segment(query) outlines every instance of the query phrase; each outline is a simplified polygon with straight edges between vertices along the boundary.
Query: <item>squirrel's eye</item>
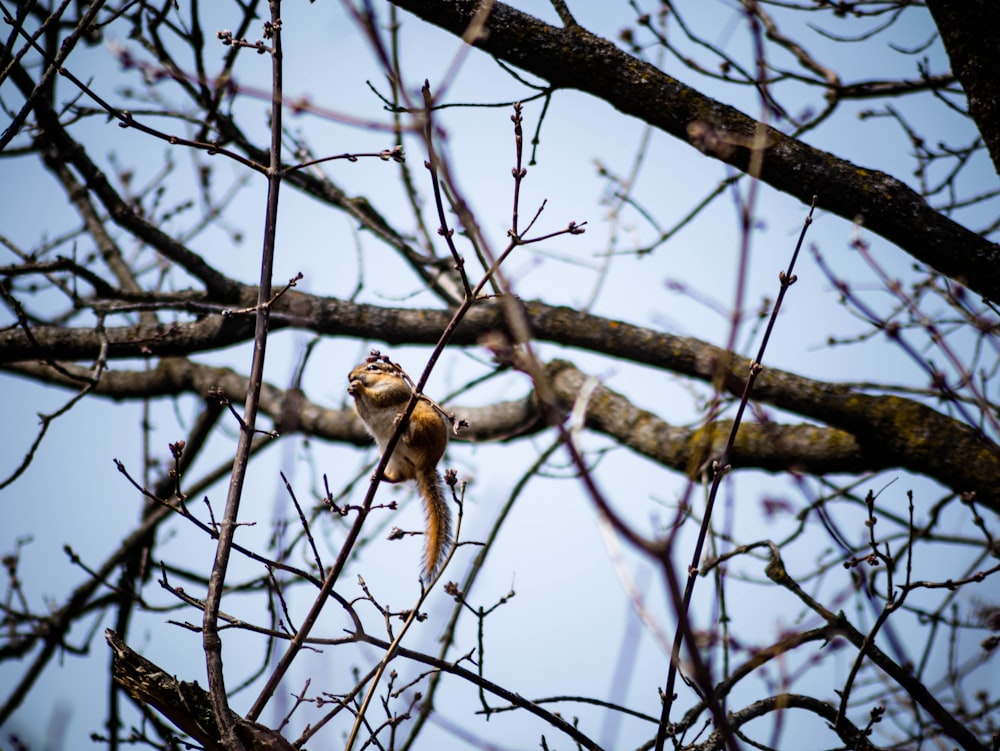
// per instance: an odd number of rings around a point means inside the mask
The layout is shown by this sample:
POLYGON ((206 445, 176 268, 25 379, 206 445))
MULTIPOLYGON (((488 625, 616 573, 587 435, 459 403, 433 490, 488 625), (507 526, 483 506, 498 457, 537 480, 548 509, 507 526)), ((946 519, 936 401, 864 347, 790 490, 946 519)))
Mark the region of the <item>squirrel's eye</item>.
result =
POLYGON ((379 366, 378 365, 373 363, 374 364, 369 364, 366 369, 369 371, 376 371, 380 370, 379 366))

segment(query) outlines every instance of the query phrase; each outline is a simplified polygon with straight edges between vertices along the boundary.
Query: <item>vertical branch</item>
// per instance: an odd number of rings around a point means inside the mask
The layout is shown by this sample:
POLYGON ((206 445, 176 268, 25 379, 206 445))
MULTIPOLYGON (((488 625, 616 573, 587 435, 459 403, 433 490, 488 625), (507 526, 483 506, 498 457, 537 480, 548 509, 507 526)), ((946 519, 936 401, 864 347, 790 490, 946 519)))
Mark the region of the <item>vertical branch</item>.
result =
POLYGON ((409 400, 400 413, 396 429, 383 450, 356 518, 343 542, 337 559, 329 571, 309 611, 246 716, 248 720, 255 721, 260 715, 308 637, 343 570, 371 509, 375 495, 394 449, 405 430, 406 424, 433 368, 458 325, 472 306, 485 281, 472 290, 459 253, 453 242, 453 231, 447 226, 438 176, 438 161, 433 144, 433 129, 429 123, 432 100, 429 85, 426 81, 422 91, 427 108, 427 122, 426 133, 428 156, 425 164, 431 175, 440 224, 438 232, 445 240, 456 262, 466 293, 461 303, 439 339, 409 400))
POLYGON ((434 104, 434 99, 431 93, 429 82, 425 80, 421 92, 424 104, 424 139, 428 155, 425 166, 429 173, 432 183, 439 224, 438 232, 444 239, 451 253, 456 269, 459 273, 464 287, 464 303, 470 303, 474 295, 464 268, 464 261, 453 241, 454 230, 448 227, 442 195, 440 180, 440 162, 434 144, 434 129, 432 116, 434 104))
MULTIPOLYGON (((669 552, 661 561, 671 600, 675 604, 678 622, 665 684, 662 709, 655 740, 655 751, 663 751, 670 724, 669 719, 674 697, 681 645, 686 641, 698 684, 710 700, 712 690, 711 677, 697 650, 688 616, 699 569, 699 563, 711 523, 711 516, 722 480, 730 468, 729 463, 738 430, 755 380, 762 368, 761 362, 786 290, 795 280, 793 270, 807 230, 811 223, 816 200, 815 196, 786 272, 781 272, 779 278, 781 286, 756 358, 752 363, 723 454, 712 466, 712 481, 703 518, 687 572, 686 582, 682 595, 669 552)), ((731 358, 742 313, 754 212, 756 204, 759 179, 763 165, 765 124, 771 111, 767 89, 767 68, 758 20, 752 11, 756 3, 747 0, 745 9, 751 32, 761 101, 761 117, 757 122, 748 173, 752 177, 745 200, 739 200, 739 213, 741 224, 741 239, 736 287, 727 352, 731 358)), ((726 715, 717 701, 708 700, 708 705, 728 747, 736 748, 734 735, 729 729, 726 715)), ((715 418, 721 402, 721 379, 717 379, 715 398, 709 408, 707 422, 715 418)), ((729 357, 717 364, 721 373, 729 364, 729 357)))
MULTIPOLYGON (((656 738, 656 751, 662 751, 669 726, 669 717, 673 701, 681 643, 687 641, 691 658, 697 669, 703 666, 694 643, 689 637, 691 630, 687 618, 713 508, 723 478, 728 473, 736 436, 756 378, 763 369, 762 360, 787 290, 795 281, 794 268, 808 229, 811 224, 816 203, 814 198, 787 268, 779 273, 780 287, 755 359, 751 364, 727 441, 721 457, 715 462, 705 512, 687 574, 687 580, 683 593, 679 592, 668 551, 662 562, 672 600, 678 604, 678 621, 663 698, 663 706, 656 738)), ((711 709, 724 719, 716 702, 708 702, 711 709)), ((707 697, 712 689, 711 685, 702 685, 707 697)))
POLYGON ((239 507, 255 428, 263 377, 269 317, 269 305, 277 220, 278 199, 281 175, 282 66, 280 0, 269 0, 270 21, 265 24, 265 38, 271 38, 272 82, 270 159, 267 168, 268 190, 259 284, 256 310, 254 343, 249 384, 236 454, 223 517, 219 526, 219 536, 205 602, 203 622, 203 647, 205 652, 211 701, 225 749, 239 751, 244 747, 236 736, 225 690, 221 644, 217 627, 217 619, 239 511, 239 507))
POLYGON ((514 114, 510 116, 514 126, 516 164, 512 171, 514 182, 513 200, 510 236, 514 238, 519 238, 519 229, 518 225, 519 213, 520 187, 527 171, 522 165, 523 161, 523 137, 521 112, 523 106, 517 101, 514 105, 514 114))

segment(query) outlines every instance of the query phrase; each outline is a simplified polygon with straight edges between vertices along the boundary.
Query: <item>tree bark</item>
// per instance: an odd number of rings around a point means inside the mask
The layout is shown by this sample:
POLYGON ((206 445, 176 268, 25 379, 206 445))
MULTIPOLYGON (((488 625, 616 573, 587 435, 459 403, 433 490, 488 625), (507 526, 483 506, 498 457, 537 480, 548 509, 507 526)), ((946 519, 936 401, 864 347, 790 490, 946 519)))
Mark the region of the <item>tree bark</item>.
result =
MULTIPOLYGON (((112 652, 112 672, 115 681, 137 701, 155 708, 182 731, 210 751, 225 751, 208 693, 195 682, 180 681, 128 647, 114 631, 106 628, 105 637, 112 652)), ((294 751, 294 746, 277 732, 257 723, 249 722, 234 713, 230 713, 237 735, 249 751, 294 751)))
POLYGON ((1000 175, 1000 33, 1000 4, 994 0, 927 0, 927 5, 937 26, 952 66, 952 70, 964 89, 967 98, 969 114, 976 123, 996 169, 1000 175))

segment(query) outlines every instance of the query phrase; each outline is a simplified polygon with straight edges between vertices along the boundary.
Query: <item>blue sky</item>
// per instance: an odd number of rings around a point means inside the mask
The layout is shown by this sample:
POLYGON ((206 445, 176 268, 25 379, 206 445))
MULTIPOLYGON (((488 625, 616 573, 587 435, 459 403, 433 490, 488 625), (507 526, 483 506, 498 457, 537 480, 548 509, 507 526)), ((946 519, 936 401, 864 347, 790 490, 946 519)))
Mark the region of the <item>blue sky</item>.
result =
MULTIPOLYGON (((516 251, 505 267, 516 293, 722 345, 728 333, 740 236, 735 200, 749 187, 745 179, 669 242, 644 259, 625 252, 655 234, 639 212, 624 206, 615 220, 597 163, 622 176, 631 170, 646 127, 579 92, 564 91, 552 99, 522 194, 522 218, 545 202, 538 233, 586 221, 587 233, 516 251), (678 285, 700 291, 712 304, 675 291, 678 285)), ((513 588, 518 595, 489 619, 488 677, 526 695, 593 694, 653 712, 665 667, 653 630, 672 634, 673 624, 658 584, 647 589, 646 614, 654 625, 640 631, 636 668, 623 696, 607 696, 623 632, 636 614, 624 587, 632 576, 648 582, 648 563, 602 539, 600 518, 577 486, 563 480, 537 479, 516 506, 474 595, 486 607, 513 588)), ((26 475, 4 492, 0 552, 9 552, 26 533, 34 538, 21 552, 22 577, 34 608, 61 601, 85 577, 61 552, 65 543, 93 566, 135 525, 142 504, 113 466, 115 457, 140 474, 143 454, 139 407, 87 399, 54 423, 26 475)), ((302 290, 347 297, 363 278, 363 302, 419 307, 437 304, 389 250, 337 213, 286 188, 282 197, 274 282, 303 273, 302 290)), ((879 339, 847 347, 827 347, 827 336, 855 336, 868 328, 847 311, 806 252, 768 354, 767 365, 822 379, 926 386, 916 365, 879 339)), ((336 4, 285 4, 286 93, 306 97, 320 109, 388 123, 372 88, 385 92, 385 82, 362 37, 336 4)), ((509 107, 456 107, 439 112, 443 150, 494 251, 502 247, 510 223, 513 146, 509 107)), ((273 519, 291 514, 277 471, 282 467, 304 498, 325 471, 339 488, 361 471, 374 455, 292 438, 268 450, 251 468, 242 512, 258 524, 239 533, 245 544, 266 545, 273 519)), ((97 636, 88 659, 69 655, 48 670, 9 727, 31 735, 61 705, 71 712, 66 748, 100 728, 107 694, 102 640, 97 636)), ((652 133, 636 179, 635 199, 666 226, 677 221, 731 173, 663 133, 652 133)), ((670 520, 687 481, 594 435, 584 437, 588 449, 607 449, 594 473, 616 509, 647 535, 670 520)), ((469 483, 465 539, 483 537, 517 480, 549 438, 500 445, 453 444, 447 459, 469 483)), ((660 371, 540 344, 542 359, 563 356, 672 423, 697 421, 706 391, 660 371)), ((5 161, 6 183, 19 186, 0 205, 2 233, 23 248, 71 229, 78 223, 61 190, 27 158, 5 161)), ((912 182, 913 157, 896 123, 857 115, 871 104, 862 101, 805 137, 808 143, 912 182)), ((766 188, 760 191, 746 283, 747 311, 773 295, 807 212, 795 199, 766 188)), ((93 117, 75 130, 112 172, 111 153, 144 185, 171 159, 176 173, 163 204, 191 197, 195 155, 93 117)), ((195 236, 189 245, 241 281, 255 283, 263 225, 264 181, 253 175, 228 210, 228 231, 213 229, 195 236)), ((814 51, 848 81, 875 76, 916 75, 916 56, 887 52, 887 43, 915 48, 934 32, 927 14, 907 13, 908 20, 859 50, 813 36, 814 51)), ((759 500, 777 496, 804 505, 804 495, 782 478, 742 472, 725 491, 717 523, 743 540, 783 537, 796 521, 763 519, 759 500)), ((205 684, 199 635, 164 623, 201 617, 189 610, 137 613, 129 645, 178 675, 205 684)), ((797 608, 761 582, 763 565, 740 564, 731 609, 737 623, 760 621, 745 636, 765 645, 782 629, 799 626, 797 608)), ((37 428, 37 413, 55 411, 70 395, 3 375, 7 422, 0 471, 5 477, 21 460, 37 428)), ((419 540, 371 542, 357 564, 373 592, 400 608, 415 598, 419 540)), ((391 162, 328 162, 321 170, 406 230, 414 225, 391 162)), ((404 65, 411 94, 425 78, 438 90, 461 47, 457 40, 404 15, 404 65)), ((365 343, 334 337, 319 344, 304 377, 307 395, 332 409, 345 406, 345 373, 368 351, 365 343)), ((849 244, 856 227, 820 211, 807 239, 882 310, 891 304, 849 244)), ((391 136, 309 112, 285 119, 289 131, 308 140, 319 155, 377 150, 392 146, 391 136)), ((448 102, 483 104, 522 98, 525 93, 491 59, 471 53, 448 84, 448 102)), ((117 52, 135 45, 112 28, 101 45, 72 58, 73 72, 118 107, 140 108, 124 94, 117 52)), ((747 50, 747 29, 734 2, 710 2, 683 9, 705 38, 736 56, 747 50)), ((164 458, 167 442, 183 437, 197 406, 191 397, 152 405, 151 454, 164 458)), ((161 555, 207 573, 215 545, 177 523, 161 534, 161 555)), ((430 395, 445 394, 487 370, 485 351, 449 352, 427 386, 430 395)), ((533 748, 546 728, 510 712, 473 727, 502 748, 533 748)), ((899 111, 928 129, 928 136, 963 141, 964 121, 950 119, 926 96, 898 100, 899 111)), ((283 689, 297 692, 308 676, 332 690, 350 658, 331 648, 299 664, 283 689)), ((272 336, 265 378, 278 386, 287 385, 307 336, 288 331, 272 336)), ((570 3, 581 25, 614 38, 631 12, 624 3, 570 3)), ((427 738, 455 742, 445 722, 467 722, 477 700, 461 685, 445 681, 441 723, 427 738)), ((753 94, 699 78, 669 60, 664 69, 753 114, 760 109, 753 94)), ((261 648, 254 637, 229 631, 224 652, 236 685, 257 665, 242 660, 261 648)), ((437 591, 409 646, 432 651, 449 599, 437 591)), ((462 396, 458 404, 484 403, 526 394, 528 381, 509 377, 462 396)), ((267 141, 266 101, 242 94, 236 103, 257 143, 267 141)), ((269 59, 247 53, 236 70, 240 87, 267 90, 269 59)), ((882 239, 866 234, 874 255, 892 274, 909 275, 912 259, 882 239)), ((419 529, 420 511, 405 490, 382 488, 379 498, 411 500, 384 524, 419 529)), ((920 515, 942 494, 937 485, 903 474, 889 494, 917 487, 920 515)), ((230 426, 193 468, 196 475, 232 453, 236 431, 230 426)), ((200 361, 247 370, 250 348, 242 346, 198 356, 200 361)), ((997 185, 986 162, 970 169, 962 184, 971 194, 997 185)), ((219 191, 241 176, 241 167, 216 156, 211 161, 219 191)), ((421 369, 428 350, 404 346, 391 352, 413 374, 421 369)), ((428 196, 419 140, 404 143, 415 179, 428 196)), ((652 732, 639 722, 623 723, 620 747, 637 745, 652 732)), ((75 627, 69 641, 80 644, 109 624, 95 619, 75 627)), ((706 580, 694 611, 707 628, 713 592, 706 580)), ((525 134, 534 134, 542 103, 529 101, 524 108, 525 134)), ((233 597, 223 603, 245 618, 261 618, 253 604, 233 597)), ((13 684, 25 666, 0 664, 0 687, 13 684)), ((934 72, 947 67, 939 43, 925 51, 934 72)), ((865 520, 856 509, 842 520, 858 540, 865 520)), ((601 716, 573 706, 563 714, 581 713, 595 737, 601 716)), ((796 548, 806 567, 822 554, 806 541, 796 548)), ((556 21, 548 3, 522 2, 518 6, 556 21)), ((260 575, 256 567, 237 559, 234 580, 260 575)), ((224 5, 205 29, 232 27, 224 5)), ((743 352, 757 347, 747 324, 737 339, 743 352)), ((320 627, 335 636, 344 625, 333 613, 320 627)), ((691 540, 681 536, 676 565, 682 571, 691 540)), ((804 89, 795 103, 816 104, 822 92, 804 89)), ((152 587, 153 604, 169 608, 175 600, 152 587)), ((183 213, 163 226, 174 232, 193 220, 183 213)), ((988 220, 988 211, 962 216, 973 228, 988 220)), ((307 608, 313 594, 299 590, 292 609, 307 608)), ((467 652, 475 637, 471 620, 460 633, 467 652)), ((452 565, 463 571, 475 552, 470 546, 452 565)), ((226 486, 218 484, 209 494, 220 510, 226 486)), ((233 700, 240 712, 253 699, 251 690, 233 700)), ((834 685, 850 663, 835 657, 834 685)), ((168 102, 180 97, 165 84, 156 90, 168 102)), ((360 650, 361 665, 379 659, 373 650, 360 650)), ((341 532, 332 524, 322 532, 334 544, 341 532)), ((967 519, 956 513, 954 528, 967 531, 967 519)))

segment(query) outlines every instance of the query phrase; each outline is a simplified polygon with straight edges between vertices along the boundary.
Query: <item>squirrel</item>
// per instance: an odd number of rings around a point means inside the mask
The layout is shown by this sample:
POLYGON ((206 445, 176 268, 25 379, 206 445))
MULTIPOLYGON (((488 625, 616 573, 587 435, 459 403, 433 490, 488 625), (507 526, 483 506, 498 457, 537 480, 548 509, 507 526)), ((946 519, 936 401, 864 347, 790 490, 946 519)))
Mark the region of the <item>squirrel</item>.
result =
MULTIPOLYGON (((385 481, 393 484, 415 479, 426 517, 425 550, 423 562, 423 579, 428 583, 440 568, 451 542, 451 519, 437 466, 445 450, 449 434, 449 426, 436 405, 427 397, 420 395, 382 475, 385 481)), ((399 366, 373 351, 372 355, 349 372, 347 392, 354 398, 356 410, 382 453, 395 431, 401 415, 413 392, 411 382, 399 366)))

